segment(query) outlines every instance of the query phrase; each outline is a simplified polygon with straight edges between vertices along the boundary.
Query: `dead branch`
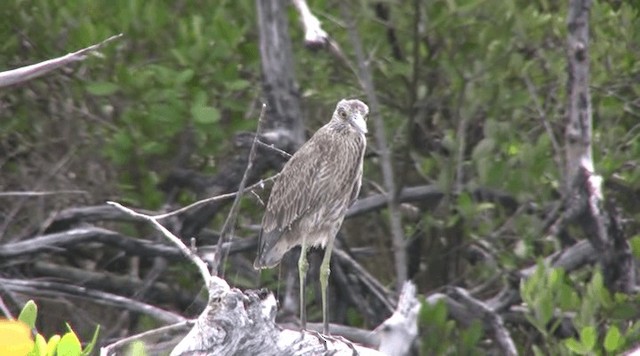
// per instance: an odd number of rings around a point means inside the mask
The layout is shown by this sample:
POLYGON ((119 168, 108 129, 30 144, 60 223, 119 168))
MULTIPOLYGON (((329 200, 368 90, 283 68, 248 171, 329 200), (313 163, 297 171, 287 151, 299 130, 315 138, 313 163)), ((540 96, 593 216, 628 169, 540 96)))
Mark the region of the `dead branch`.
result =
POLYGON ((356 55, 358 70, 358 78, 361 85, 367 96, 371 110, 370 116, 372 117, 375 129, 375 138, 381 158, 381 166, 388 204, 390 220, 394 259, 396 271, 396 287, 397 291, 401 290, 404 283, 408 278, 406 249, 405 238, 403 233, 401 217, 397 202, 397 188, 395 184, 393 168, 390 150, 387 143, 384 122, 381 115, 381 109, 377 97, 370 68, 368 67, 361 41, 358 33, 353 15, 344 1, 340 3, 343 16, 347 20, 349 36, 356 55))
POLYGON ((0 87, 6 87, 11 85, 28 81, 41 76, 54 70, 74 62, 81 61, 87 58, 87 55, 98 50, 99 48, 112 41, 123 36, 119 34, 106 39, 99 43, 68 54, 64 56, 59 57, 35 64, 4 72, 0 72, 0 87))
POLYGON ((310 10, 305 0, 292 0, 294 6, 299 13, 302 24, 305 32, 304 41, 306 46, 313 49, 316 48, 322 48, 328 43, 329 39, 328 34, 322 29, 320 21, 313 14, 310 10))
POLYGON ((259 140, 258 138, 261 133, 263 128, 266 109, 266 105, 263 103, 259 117, 256 131, 252 145, 249 154, 247 166, 240 182, 238 189, 238 193, 235 197, 234 201, 225 221, 217 244, 217 249, 221 252, 219 258, 215 261, 220 264, 212 266, 214 273, 223 273, 220 275, 224 275, 224 272, 218 270, 224 265, 227 258, 227 253, 221 250, 223 245, 232 235, 239 210, 239 204, 249 176, 256 158, 256 147, 259 140))
POLYGON ((138 213, 115 202, 106 202, 109 204, 132 216, 139 218, 148 222, 164 236, 172 242, 176 246, 177 246, 184 256, 188 258, 191 262, 195 264, 199 271, 205 285, 208 285, 211 279, 211 274, 205 262, 197 255, 193 249, 189 249, 182 241, 168 230, 154 218, 145 214, 138 213))
POLYGON ((501 316, 499 315, 486 304, 473 297, 465 290, 461 288, 454 287, 449 289, 449 294, 468 308, 473 312, 481 316, 481 319, 485 325, 489 326, 503 355, 519 355, 509 332, 505 327, 501 316))
POLYGON ((279 329, 275 323, 276 301, 273 295, 251 291, 244 293, 237 289, 229 287, 225 281, 214 276, 210 288, 210 304, 197 320, 196 324, 185 338, 174 349, 170 355, 192 355, 196 352, 200 354, 215 355, 313 355, 328 353, 336 355, 351 355, 354 351, 361 355, 383 355, 379 352, 346 342, 337 338, 325 337, 313 333, 279 329))
POLYGON ((37 280, 36 281, 28 280, 12 279, 0 278, 0 288, 8 292, 23 293, 32 296, 37 296, 57 298, 63 295, 68 297, 84 299, 99 304, 132 311, 138 313, 148 315, 158 320, 169 323, 184 322, 185 318, 177 314, 128 298, 113 294, 77 286, 61 283, 37 280))

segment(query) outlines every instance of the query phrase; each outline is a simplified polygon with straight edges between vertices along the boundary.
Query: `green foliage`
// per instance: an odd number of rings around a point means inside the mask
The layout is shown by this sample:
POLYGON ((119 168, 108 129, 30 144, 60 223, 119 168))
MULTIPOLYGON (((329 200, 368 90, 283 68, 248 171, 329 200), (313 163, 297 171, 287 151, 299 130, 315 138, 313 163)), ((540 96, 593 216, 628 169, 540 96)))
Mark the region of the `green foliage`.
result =
POLYGON ((134 341, 130 346, 127 352, 127 356, 143 356, 147 355, 145 344, 141 341, 134 341))
MULTIPOLYGON (((256 121, 244 119, 248 104, 256 95, 259 85, 257 44, 255 40, 253 5, 234 1, 218 1, 211 3, 185 3, 129 1, 65 1, 32 0, 11 2, 3 11, 19 14, 12 19, 14 28, 25 28, 24 36, 44 45, 34 52, 32 61, 47 59, 100 41, 113 34, 124 33, 123 38, 104 48, 103 59, 91 59, 81 64, 89 72, 85 81, 79 80, 80 90, 72 101, 91 103, 90 111, 106 113, 117 111, 112 120, 90 128, 96 139, 100 141, 101 153, 114 164, 118 172, 119 185, 125 194, 124 199, 141 206, 157 207, 163 199, 155 188, 159 175, 165 174, 185 131, 194 130, 196 140, 191 142, 202 156, 219 153, 233 133, 242 129, 255 130, 256 121), (55 47, 57 32, 51 28, 66 29, 64 46, 55 47)), ((26 131, 32 129, 39 119, 32 109, 19 113, 0 125, 0 132, 9 127, 26 131)), ((19 42, 4 43, 4 53, 18 52, 19 42)))
MULTIPOLYGON (((563 182, 562 150, 566 101, 566 1, 533 0, 437 0, 406 2, 351 2, 373 76, 391 149, 399 157, 394 166, 400 185, 437 184, 447 195, 440 207, 426 212, 419 223, 405 220, 406 235, 427 231, 424 243, 430 254, 421 283, 426 291, 454 281, 473 286, 506 270, 520 268, 559 248, 555 243, 540 238, 544 224, 541 217, 549 202, 556 200, 563 182), (496 189, 532 206, 535 212, 507 215, 499 202, 478 202, 470 192, 477 187, 496 189), (473 244, 489 249, 495 264, 461 268, 461 249, 473 244), (374 9, 379 4, 389 5, 389 22, 377 17, 374 9), (393 26, 396 44, 389 40, 387 23, 393 26)), ((153 209, 163 203, 164 195, 155 187, 173 165, 177 151, 187 145, 193 153, 183 164, 209 174, 216 170, 237 131, 255 130, 260 75, 254 3, 245 1, 41 0, 18 0, 3 2, 4 21, 0 21, 0 62, 11 68, 51 58, 100 41, 119 32, 125 36, 102 50, 101 55, 37 80, 1 93, 0 150, 2 175, 16 184, 1 182, 8 189, 40 186, 40 180, 21 186, 21 169, 32 173, 41 163, 84 154, 71 169, 45 177, 52 180, 74 175, 90 190, 108 183, 118 188, 94 196, 113 196, 132 205, 153 209), (94 165, 106 175, 99 181, 82 168, 94 165)), ((637 126, 640 64, 637 40, 640 36, 639 6, 637 1, 595 1, 591 9, 590 58, 596 171, 628 190, 604 192, 621 200, 632 231, 637 231, 640 211, 635 192, 640 188, 640 131, 637 126)), ((540 266, 521 287, 523 299, 530 310, 527 319, 544 340, 530 347, 534 354, 617 353, 640 340, 637 299, 606 293, 600 274, 585 271, 572 275, 540 266), (577 334, 574 339, 558 340, 552 335, 563 312, 572 314, 577 334)), ((310 130, 325 122, 337 97, 365 97, 355 76, 332 56, 303 48, 298 16, 290 9, 290 24, 296 73, 310 130)), ((421 317, 424 354, 472 353, 484 336, 479 323, 463 329, 448 319, 445 304, 425 304, 421 317)), ((309 4, 323 22, 323 26, 350 59, 354 57, 351 43, 334 2, 319 0, 309 4)), ((50 353, 60 346, 77 351, 77 338, 69 327, 69 333, 46 338, 36 335, 34 348, 50 353)), ((364 193, 382 181, 376 155, 366 163, 364 193)), ((28 304, 19 318, 34 328, 37 307, 28 304)), ((262 272, 270 288, 277 290, 278 270, 262 272)), ((175 273, 174 285, 186 286, 194 284, 189 275, 175 273)), ((387 261, 374 261, 373 274, 388 275, 387 261)), ((635 256, 640 258, 640 235, 629 240, 635 256)), ((350 310, 347 319, 354 324, 363 324, 363 319, 350 310)), ((120 228, 131 236, 141 235, 134 226, 120 228)), ((174 263, 170 273, 185 267, 174 263)), ((245 225, 256 223, 249 217, 245 225)))
MULTIPOLYGON (((53 356, 57 355, 76 356, 85 356, 91 354, 97 342, 99 331, 99 326, 97 326, 91 341, 90 341, 83 350, 80 340, 69 324, 66 325, 68 332, 61 336, 56 334, 50 337, 48 341, 40 333, 36 333, 35 338, 35 342, 33 348, 29 353, 30 356, 53 356)), ((34 330, 37 317, 38 308, 33 300, 29 300, 25 305, 19 315, 18 320, 26 324, 30 329, 34 330)))
POLYGON ((35 325, 37 317, 37 310, 38 312, 37 306, 33 300, 29 300, 24 306, 19 315, 18 319, 28 325, 31 329, 35 328, 35 325))
POLYGON ((468 355, 477 354, 479 345, 484 335, 484 331, 481 322, 477 320, 472 321, 470 326, 463 328, 457 327, 456 323, 448 318, 448 313, 446 304, 441 300, 432 305, 423 299, 419 319, 419 323, 421 331, 421 354, 428 355, 468 355))
POLYGON ((638 299, 624 295, 611 296, 603 284, 602 274, 596 270, 588 283, 582 284, 573 277, 565 274, 562 270, 549 268, 539 263, 533 275, 521 284, 521 297, 529 308, 526 317, 544 338, 545 353, 558 354, 594 354, 616 353, 637 343, 639 341, 637 331, 640 327, 636 321, 638 316, 638 307, 629 303, 630 298, 638 299), (562 317, 570 317, 578 335, 560 341, 552 335, 560 323, 562 317))

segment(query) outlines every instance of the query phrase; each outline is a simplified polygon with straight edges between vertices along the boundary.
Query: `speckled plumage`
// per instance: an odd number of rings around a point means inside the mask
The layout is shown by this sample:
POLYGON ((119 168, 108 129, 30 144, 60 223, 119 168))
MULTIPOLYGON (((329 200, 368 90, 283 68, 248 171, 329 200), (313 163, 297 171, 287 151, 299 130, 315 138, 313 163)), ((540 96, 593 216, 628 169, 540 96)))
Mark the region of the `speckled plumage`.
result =
POLYGON ((288 250, 301 244, 304 235, 307 246, 320 245, 324 246, 330 239, 334 239, 342 223, 347 210, 355 201, 359 193, 362 175, 363 158, 366 146, 366 118, 369 112, 367 105, 358 100, 342 100, 338 104, 330 122, 318 130, 291 158, 284 167, 272 190, 262 222, 258 255, 254 263, 254 268, 268 268, 277 265, 288 250))

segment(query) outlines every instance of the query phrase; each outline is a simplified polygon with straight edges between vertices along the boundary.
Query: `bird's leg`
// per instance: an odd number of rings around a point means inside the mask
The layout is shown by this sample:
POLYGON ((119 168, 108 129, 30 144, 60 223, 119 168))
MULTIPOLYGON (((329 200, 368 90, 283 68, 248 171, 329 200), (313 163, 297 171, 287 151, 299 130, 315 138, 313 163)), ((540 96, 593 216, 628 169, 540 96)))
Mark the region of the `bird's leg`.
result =
POLYGON ((300 255, 298 263, 299 279, 299 286, 300 318, 302 330, 306 330, 306 315, 305 292, 305 280, 309 265, 307 259, 307 251, 306 238, 307 237, 303 236, 302 241, 300 255))
POLYGON ((323 333, 329 335, 328 306, 328 281, 330 273, 330 263, 332 250, 335 237, 332 238, 329 238, 325 249, 325 253, 323 257, 322 263, 320 267, 320 279, 322 304, 323 322, 323 333))

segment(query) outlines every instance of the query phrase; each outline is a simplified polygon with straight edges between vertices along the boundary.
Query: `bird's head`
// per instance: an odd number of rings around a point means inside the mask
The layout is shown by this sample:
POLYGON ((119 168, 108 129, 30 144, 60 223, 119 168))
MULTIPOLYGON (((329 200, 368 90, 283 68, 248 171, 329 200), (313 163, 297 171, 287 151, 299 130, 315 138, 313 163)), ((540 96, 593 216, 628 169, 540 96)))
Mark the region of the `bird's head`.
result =
POLYGON ((343 99, 338 103, 332 119, 337 122, 350 125, 353 129, 363 135, 367 133, 367 126, 366 122, 369 113, 369 109, 367 105, 361 101, 356 99, 350 100, 343 99))

